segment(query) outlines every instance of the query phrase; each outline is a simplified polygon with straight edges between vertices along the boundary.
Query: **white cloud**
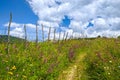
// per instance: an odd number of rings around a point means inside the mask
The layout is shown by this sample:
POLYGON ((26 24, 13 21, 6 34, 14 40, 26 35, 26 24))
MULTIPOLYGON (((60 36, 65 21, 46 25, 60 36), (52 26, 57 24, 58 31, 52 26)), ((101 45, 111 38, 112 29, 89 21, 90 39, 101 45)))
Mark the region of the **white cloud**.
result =
MULTIPOLYGON (((10 28, 10 35, 17 37, 24 38, 24 24, 23 24, 12 22, 10 28)), ((29 31, 29 29, 30 29, 34 30, 36 27, 36 25, 28 23, 29 24, 25 24, 26 26, 27 31, 29 31)), ((9 23, 7 23, 2 26, 8 27, 9 23)), ((32 32, 35 32, 30 30, 29 34, 34 33, 32 32)))
POLYGON ((59 24, 55 22, 45 21, 40 20, 39 22, 38 20, 38 24, 41 25, 42 24, 46 27, 59 27, 59 24))
MULTIPOLYGON (((11 23, 11 27, 15 28, 18 27, 23 27, 23 24, 20 24, 13 22, 11 23)), ((5 24, 2 26, 8 27, 9 23, 9 22, 5 24)))
POLYGON ((99 32, 106 30, 108 30, 110 27, 108 23, 107 25, 107 21, 105 19, 101 18, 96 18, 98 19, 95 19, 94 25, 94 29, 99 32))
POLYGON ((111 31, 120 31, 120 17, 118 18, 109 18, 108 21, 110 23, 111 27, 111 31))
POLYGON ((13 29, 11 32, 10 30, 10 35, 17 37, 23 38, 24 36, 24 32, 22 28, 17 28, 13 29))
POLYGON ((39 18, 38 22, 40 23, 38 24, 44 24, 46 26, 59 27, 59 25, 64 17, 64 15, 66 15, 71 19, 72 19, 70 24, 69 27, 70 28, 75 32, 80 34, 81 32, 88 35, 88 36, 92 37, 99 35, 104 35, 108 36, 108 33, 110 32, 109 36, 110 35, 112 35, 116 33, 120 35, 119 33, 120 29, 120 10, 120 4, 119 6, 120 0, 86 0, 27 0, 31 7, 33 11, 39 18), (94 25, 95 26, 91 27, 86 28, 89 23, 89 22, 92 18, 92 21, 91 21, 94 25), (61 4, 57 4, 56 1, 60 3, 61 4))
MULTIPOLYGON (((119 6, 120 0, 26 0, 29 4, 33 11, 38 17, 39 18, 37 22, 38 22, 38 27, 41 32, 41 24, 45 25, 44 26, 44 30, 46 35, 46 37, 49 31, 49 27, 52 27, 51 34, 51 38, 53 38, 54 34, 53 35, 54 29, 54 28, 59 29, 57 28, 61 29, 61 35, 65 34, 64 33, 64 32, 68 32, 70 36, 74 32, 73 36, 74 35, 76 37, 84 35, 86 35, 89 37, 95 37, 99 35, 111 37, 110 36, 120 35, 120 4, 119 6), (63 19, 66 14, 71 20, 69 27, 65 27, 63 26, 61 27, 59 26, 63 19), (95 25, 91 26, 93 27, 87 27, 89 23, 90 22, 95 25)), ((24 36, 23 31, 24 24, 23 24, 12 22, 11 25, 12 30, 11 31, 11 35, 17 36, 16 35, 20 34, 20 36, 24 36)), ((26 23, 27 28, 29 28, 35 31, 35 28, 36 26, 37 25, 28 23, 27 25, 26 23)), ((57 39, 59 36, 59 30, 56 34, 57 39)), ((7 23, 3 25, 8 27, 8 23, 7 23)))
POLYGON ((25 25, 28 27, 31 28, 36 28, 36 25, 34 24, 29 24, 31 23, 25 25))

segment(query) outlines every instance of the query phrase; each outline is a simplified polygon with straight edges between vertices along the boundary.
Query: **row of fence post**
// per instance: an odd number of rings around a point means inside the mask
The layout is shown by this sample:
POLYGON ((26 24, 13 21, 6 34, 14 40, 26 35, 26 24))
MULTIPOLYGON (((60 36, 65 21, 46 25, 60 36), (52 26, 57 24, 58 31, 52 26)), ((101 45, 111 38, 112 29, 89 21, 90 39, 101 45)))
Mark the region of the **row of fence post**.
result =
MULTIPOLYGON (((10 28, 12 21, 12 13, 10 13, 10 18, 8 28, 8 36, 7 40, 8 38, 7 43, 7 53, 9 53, 10 37, 10 28)), ((26 25, 24 25, 24 43, 26 47, 27 41, 27 34, 26 25)), ((36 44, 37 46, 38 40, 38 24, 36 24, 36 42, 35 40, 36 44)), ((42 40, 44 43, 44 28, 43 24, 41 25, 42 29, 42 40)), ((48 41, 50 41, 51 27, 49 27, 48 37, 48 41)), ((68 31, 65 37, 65 33, 64 31, 63 38, 62 40, 67 40, 68 35, 68 31)), ((57 40, 56 39, 56 34, 55 36, 56 32, 56 29, 54 29, 54 34, 53 41, 57 40)), ((59 36, 58 41, 60 41, 61 37, 61 32, 59 32, 59 36)))
MULTIPOLYGON (((24 35, 25 45, 27 42, 27 34, 26 25, 24 25, 24 35)), ((36 24, 36 40, 35 41, 37 45, 38 42, 38 24, 36 24)), ((63 39, 61 39, 66 41, 68 37, 68 31, 66 34, 64 31, 63 35, 63 39)), ((44 26, 42 25, 41 24, 42 28, 42 40, 44 43, 44 26)), ((47 40, 50 41, 51 27, 49 27, 48 38, 47 40)), ((54 29, 54 32, 53 41, 56 41, 56 29, 54 29)), ((8 43, 9 41, 10 29, 10 25, 9 27, 8 32, 8 43)), ((61 36, 61 32, 59 32, 58 41, 60 41, 61 36)))

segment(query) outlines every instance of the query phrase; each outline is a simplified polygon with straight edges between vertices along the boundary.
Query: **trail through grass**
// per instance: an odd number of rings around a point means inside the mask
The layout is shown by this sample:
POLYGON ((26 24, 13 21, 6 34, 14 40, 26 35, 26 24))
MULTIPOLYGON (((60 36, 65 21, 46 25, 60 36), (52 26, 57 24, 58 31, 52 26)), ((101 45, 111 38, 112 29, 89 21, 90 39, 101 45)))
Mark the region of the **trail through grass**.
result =
POLYGON ((75 40, 61 41, 58 43, 48 42, 38 43, 37 47, 35 42, 27 42, 26 46, 25 48, 24 42, 20 42, 16 41, 17 42, 10 43, 10 52, 11 53, 7 54, 7 43, 4 42, 0 43, 0 80, 120 80, 120 39, 116 39, 99 38, 95 39, 91 39, 93 40, 87 39, 75 40))
POLYGON ((84 57, 85 57, 86 53, 79 54, 77 57, 74 63, 71 64, 66 70, 63 70, 62 74, 60 75, 58 80, 81 80, 82 72, 83 72, 84 64, 83 64, 83 59, 84 59, 84 57), (79 75, 78 73, 80 73, 79 75), (79 72, 80 71, 80 72, 79 72))

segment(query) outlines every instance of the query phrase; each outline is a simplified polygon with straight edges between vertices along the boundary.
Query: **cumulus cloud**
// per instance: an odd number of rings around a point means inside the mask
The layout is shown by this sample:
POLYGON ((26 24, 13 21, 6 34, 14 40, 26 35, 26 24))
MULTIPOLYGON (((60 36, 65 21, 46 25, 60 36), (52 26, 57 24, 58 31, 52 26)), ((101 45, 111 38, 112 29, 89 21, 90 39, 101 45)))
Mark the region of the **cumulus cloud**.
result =
MULTIPOLYGON (((69 17, 69 19, 72 19, 70 24, 69 27, 70 28, 77 34, 85 33, 87 35, 91 37, 92 37, 100 35, 109 36, 107 35, 111 36, 115 34, 119 34, 120 30, 120 11, 120 4, 119 6, 120 0, 26 0, 30 5, 30 6, 35 14, 39 17, 38 23, 46 25, 46 26, 59 27, 59 25, 62 21, 63 20, 65 15, 69 17), (89 27, 87 27, 91 19, 93 20, 91 21, 94 25, 95 26, 89 27)), ((69 29, 68 30, 69 32, 69 29)))
MULTIPOLYGON (((19 27, 23 27, 23 24, 20 24, 13 22, 11 23, 11 27, 15 28, 19 27)), ((2 26, 8 27, 9 23, 10 22, 6 23, 2 26)))
POLYGON ((24 33, 22 32, 24 32, 22 28, 17 28, 13 29, 10 33, 10 35, 17 37, 23 38, 24 37, 24 33))
MULTIPOLYGON (((25 34, 24 29, 24 24, 23 24, 12 22, 11 25, 10 31, 10 35, 17 37, 24 38, 24 32, 25 34)), ((33 31, 30 30, 34 30, 36 27, 36 25, 28 23, 29 24, 25 24, 26 26, 27 31, 31 31, 29 33, 30 35, 33 31)), ((8 27, 9 23, 6 23, 2 26, 8 27)))
MULTIPOLYGON (((37 18, 39 18, 37 22, 39 31, 41 32, 41 24, 45 25, 44 26, 45 35, 46 39, 49 31, 49 27, 52 27, 51 34, 51 39, 53 39, 54 35, 54 29, 57 29, 56 33, 56 37, 59 38, 59 34, 61 31, 61 40, 65 32, 66 34, 68 31, 69 35, 68 34, 69 38, 72 34, 75 37, 83 37, 87 35, 89 37, 95 37, 99 35, 103 36, 112 37, 120 35, 120 4, 119 6, 120 0, 26 0, 29 4, 34 13, 39 17, 37 18), (66 15, 70 20, 70 24, 67 26, 69 27, 61 26, 60 26, 63 21, 63 20, 65 17, 66 15), (88 24, 91 23, 92 25, 92 26, 88 24)), ((12 22, 11 27, 11 35, 12 35, 16 36, 17 34, 21 36, 24 36, 23 31, 24 33, 24 24, 23 24, 12 22)), ((29 34, 33 32, 31 32, 32 30, 35 35, 35 31, 36 25, 34 24, 28 23, 27 25, 26 23, 27 29, 29 32, 29 34)), ((7 23, 3 25, 8 27, 8 23, 7 23)), ((41 34, 40 35, 41 37, 41 34)))

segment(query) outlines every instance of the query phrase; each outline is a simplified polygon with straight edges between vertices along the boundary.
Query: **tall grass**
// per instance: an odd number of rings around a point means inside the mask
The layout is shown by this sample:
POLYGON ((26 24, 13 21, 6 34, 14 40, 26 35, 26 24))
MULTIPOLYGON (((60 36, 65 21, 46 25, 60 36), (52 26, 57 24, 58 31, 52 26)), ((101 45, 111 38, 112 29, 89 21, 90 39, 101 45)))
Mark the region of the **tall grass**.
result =
POLYGON ((25 48, 24 44, 18 43, 15 42, 10 44, 9 52, 11 53, 7 54, 6 52, 6 48, 7 44, 5 43, 1 43, 0 50, 0 62, 1 60, 0 67, 1 71, 0 72, 0 79, 11 80, 21 80, 25 79, 32 80, 39 80, 37 79, 44 80, 56 80, 59 75, 63 69, 67 67, 71 62, 73 59, 72 57, 70 61, 69 60, 69 50, 72 44, 73 45, 75 44, 71 41, 66 43, 64 42, 60 43, 56 43, 48 42, 38 43, 38 45, 36 48, 36 43, 32 42, 27 42, 26 45, 27 47, 25 48))
POLYGON ((19 42, 15 41, 9 45, 9 54, 7 54, 7 43, 0 43, 0 70, 0 80, 57 80, 58 76, 62 73, 62 71, 66 69, 70 64, 74 63, 75 60, 78 55, 86 53, 83 64, 81 65, 84 66, 84 70, 83 70, 82 74, 78 71, 78 75, 81 75, 82 75, 80 79, 79 77, 78 80, 119 80, 120 78, 120 40, 118 39, 108 39, 100 38, 96 39, 91 39, 93 40, 87 39, 76 40, 60 41, 55 43, 51 42, 46 42, 38 43, 37 47, 35 42, 27 42, 26 45, 27 46, 25 49, 24 42, 19 42))
POLYGON ((90 46, 90 47, 87 52, 87 55, 84 61, 85 61, 86 66, 85 70, 85 74, 86 76, 84 77, 87 77, 86 80, 119 80, 120 78, 120 40, 116 39, 99 39, 92 41, 92 44, 90 46))

